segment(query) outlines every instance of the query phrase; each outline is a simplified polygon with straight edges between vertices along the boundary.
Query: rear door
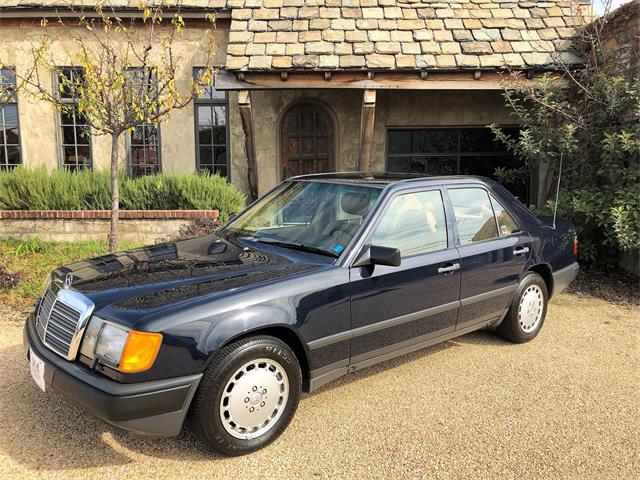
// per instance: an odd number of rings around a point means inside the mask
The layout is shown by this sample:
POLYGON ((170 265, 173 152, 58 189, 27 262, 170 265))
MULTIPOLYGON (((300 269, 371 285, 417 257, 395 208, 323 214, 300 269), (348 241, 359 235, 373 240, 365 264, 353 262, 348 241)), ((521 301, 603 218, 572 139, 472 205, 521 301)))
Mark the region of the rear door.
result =
POLYGON ((401 265, 397 267, 379 265, 362 267, 352 267, 350 273, 352 298, 351 307, 351 364, 360 363, 410 345, 454 330, 458 312, 460 277, 460 259, 447 223, 443 199, 443 191, 437 188, 421 190, 403 191, 393 196, 386 204, 365 244, 397 248, 401 251, 401 265))
POLYGON ((456 241, 460 253, 462 270, 460 290, 461 304, 456 330, 499 318, 508 306, 510 302, 531 252, 531 238, 527 232, 523 232, 511 214, 496 200, 484 186, 474 185, 461 187, 451 187, 447 189, 455 221, 456 241))

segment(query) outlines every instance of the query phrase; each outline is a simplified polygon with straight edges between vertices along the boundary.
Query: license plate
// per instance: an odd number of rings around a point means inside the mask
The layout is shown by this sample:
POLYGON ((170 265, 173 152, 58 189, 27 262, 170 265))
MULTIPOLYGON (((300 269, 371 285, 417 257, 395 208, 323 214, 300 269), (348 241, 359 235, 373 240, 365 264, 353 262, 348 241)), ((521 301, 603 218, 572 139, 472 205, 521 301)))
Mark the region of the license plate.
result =
POLYGON ((44 392, 45 390, 45 379, 44 381, 45 366, 44 361, 37 357, 33 350, 31 348, 30 353, 30 365, 31 375, 33 379, 39 388, 44 392))

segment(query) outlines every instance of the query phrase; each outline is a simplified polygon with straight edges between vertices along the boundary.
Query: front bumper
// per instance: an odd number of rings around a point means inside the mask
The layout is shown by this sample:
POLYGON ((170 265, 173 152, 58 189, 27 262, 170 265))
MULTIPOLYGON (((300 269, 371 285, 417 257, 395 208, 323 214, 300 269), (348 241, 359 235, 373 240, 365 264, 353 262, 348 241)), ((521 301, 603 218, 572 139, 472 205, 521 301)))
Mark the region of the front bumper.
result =
POLYGON ((552 297, 560 293, 575 279, 578 274, 579 270, 579 264, 575 262, 566 267, 553 272, 553 288, 552 297))
POLYGON ((45 363, 44 377, 46 388, 58 391, 84 408, 91 413, 111 424, 139 435, 152 436, 166 436, 175 435, 180 432, 185 417, 202 375, 200 374, 176 378, 129 384, 118 383, 104 377, 74 362, 67 361, 44 346, 36 332, 33 314, 26 321, 24 332, 24 343, 28 358, 30 349, 45 363))

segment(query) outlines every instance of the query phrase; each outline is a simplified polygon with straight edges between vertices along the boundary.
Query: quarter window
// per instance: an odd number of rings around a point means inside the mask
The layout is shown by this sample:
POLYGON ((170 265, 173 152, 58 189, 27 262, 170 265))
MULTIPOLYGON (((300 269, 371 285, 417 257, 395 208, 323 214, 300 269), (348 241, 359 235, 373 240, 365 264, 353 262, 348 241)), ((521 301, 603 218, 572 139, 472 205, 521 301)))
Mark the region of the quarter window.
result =
MULTIPOLYGON (((227 129, 228 119, 228 100, 226 92, 217 91, 214 85, 205 89, 195 100, 196 146, 197 170, 202 171, 208 171, 213 174, 217 173, 225 177, 229 177, 228 154, 228 133, 227 129)), ((200 75, 201 69, 195 69, 193 74, 196 78, 200 75)))
POLYGON ((507 236, 515 233, 520 230, 518 225, 513 218, 509 213, 495 198, 491 197, 491 201, 496 218, 499 230, 499 234, 502 236, 507 236))
POLYGON ((447 248, 447 232, 443 201, 439 190, 406 194, 395 197, 388 206, 371 239, 371 244, 399 249, 403 257, 407 257, 440 250, 447 248))
POLYGON ((488 193, 484 189, 478 188, 461 188, 448 190, 449 195, 454 212, 460 243, 464 245, 489 239, 498 237, 498 233, 496 221, 488 193))
POLYGON ((15 75, 8 69, 0 69, 0 105, 4 104, 4 106, 0 106, 0 169, 9 169, 21 164, 21 158, 18 117, 17 102, 15 94, 16 82, 15 75))
POLYGON ((65 88, 66 82, 77 83, 82 82, 83 72, 82 68, 65 67, 60 70, 58 78, 60 97, 65 106, 64 110, 60 114, 60 142, 62 166, 72 170, 88 169, 92 168, 92 157, 90 128, 84 115, 78 111, 77 99, 69 88, 65 88))

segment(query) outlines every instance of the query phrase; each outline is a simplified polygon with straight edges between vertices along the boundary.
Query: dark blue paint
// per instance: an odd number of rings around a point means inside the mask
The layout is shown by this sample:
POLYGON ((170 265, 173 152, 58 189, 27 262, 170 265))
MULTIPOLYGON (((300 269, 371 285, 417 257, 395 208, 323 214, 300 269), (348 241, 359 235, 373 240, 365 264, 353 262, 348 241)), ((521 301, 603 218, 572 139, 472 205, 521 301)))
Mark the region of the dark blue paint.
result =
POLYGON ((573 252, 574 227, 568 221, 559 219, 557 229, 551 229, 549 219, 538 219, 503 188, 490 180, 470 177, 435 177, 415 178, 387 175, 364 180, 355 173, 304 179, 300 181, 366 182, 382 190, 372 214, 338 259, 239 239, 223 231, 215 235, 128 251, 59 268, 53 272, 53 283, 59 286, 67 273, 74 274, 73 288, 88 296, 96 305, 95 315, 141 330, 163 332, 163 344, 154 366, 146 372, 125 375, 111 372, 118 381, 126 383, 188 375, 204 371, 209 358, 223 345, 243 335, 275 328, 288 331, 300 344, 311 371, 358 356, 372 355, 374 349, 393 348, 393 344, 424 335, 444 333, 503 311, 512 299, 512 292, 452 309, 379 331, 340 340, 311 350, 309 342, 396 317, 439 306, 516 284, 527 269, 535 265, 548 265, 553 272, 576 261, 573 252), (447 250, 403 259, 401 267, 350 267, 366 237, 367 227, 376 221, 390 197, 398 193, 439 187, 445 197, 449 244, 447 250), (521 234, 466 246, 458 245, 450 206, 447 202, 446 187, 472 184, 490 190, 516 219, 522 228, 521 234), (461 262, 462 269, 450 275, 439 274, 436 269, 451 262, 461 262), (513 256, 516 246, 530 246, 530 253, 522 257, 513 256))

